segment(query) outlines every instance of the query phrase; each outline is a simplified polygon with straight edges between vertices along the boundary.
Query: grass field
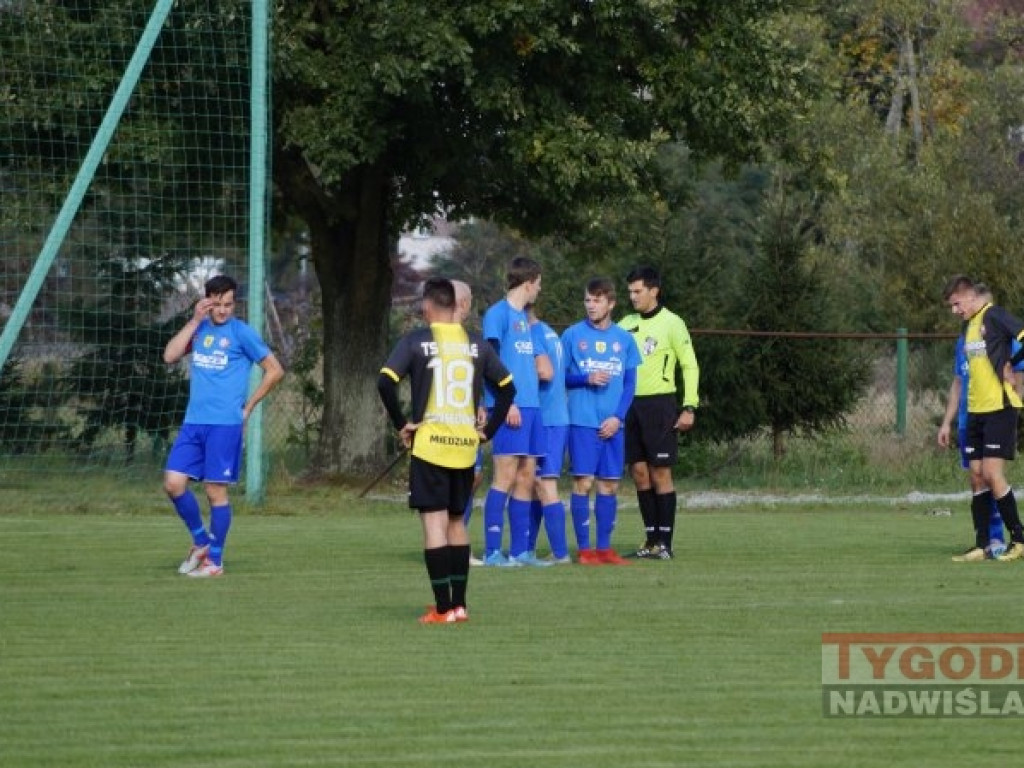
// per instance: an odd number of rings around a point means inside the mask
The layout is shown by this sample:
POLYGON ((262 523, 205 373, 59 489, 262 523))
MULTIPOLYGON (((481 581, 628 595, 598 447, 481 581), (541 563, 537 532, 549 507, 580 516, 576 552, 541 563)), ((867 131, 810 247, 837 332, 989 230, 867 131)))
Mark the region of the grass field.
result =
MULTIPOLYGON (((414 620, 430 600, 416 518, 398 502, 361 502, 342 489, 275 491, 263 511, 239 510, 230 539, 224 579, 196 582, 174 573, 188 543, 178 521, 151 488, 132 496, 86 485, 72 504, 26 489, 8 495, 0 520, 0 764, 3 768, 156 767, 442 766, 626 768, 692 766, 1003 766, 1019 757, 1018 720, 830 719, 821 716, 821 632, 1010 631, 1020 629, 1016 602, 1024 567, 1016 564, 952 565, 948 555, 969 543, 965 503, 953 502, 953 517, 928 515, 924 506, 746 507, 683 513, 675 562, 641 563, 627 568, 473 569, 470 584, 470 623, 424 628, 414 620)), ((636 543, 636 511, 624 511, 615 543, 623 550, 636 543)))

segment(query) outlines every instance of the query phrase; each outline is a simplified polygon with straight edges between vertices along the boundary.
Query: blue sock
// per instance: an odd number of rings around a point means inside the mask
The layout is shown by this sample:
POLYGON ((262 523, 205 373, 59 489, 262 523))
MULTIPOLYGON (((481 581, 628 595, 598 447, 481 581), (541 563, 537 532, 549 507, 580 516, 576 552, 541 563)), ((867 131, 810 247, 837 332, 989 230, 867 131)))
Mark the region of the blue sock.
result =
POLYGON ((184 494, 176 498, 171 499, 177 513, 187 527, 192 537, 193 545, 201 547, 207 545, 210 539, 204 527, 200 507, 194 494, 188 488, 184 494))
POLYGON ((223 506, 211 507, 211 521, 210 525, 211 543, 208 558, 214 564, 220 566, 222 562, 223 552, 227 535, 231 525, 232 515, 232 507, 228 504, 223 506))
POLYGON ((517 557, 526 552, 528 546, 530 523, 530 501, 510 498, 508 502, 509 530, 509 557, 517 557))
POLYGON ((586 549, 590 549, 589 506, 589 496, 572 493, 570 499, 570 511, 577 543, 578 549, 582 550, 586 549))
POLYGON ((543 507, 541 503, 538 499, 531 500, 530 511, 530 525, 529 529, 527 550, 535 553, 541 526, 544 518, 543 507))
POLYGON ((595 515, 597 526, 597 549, 602 550, 610 549, 612 533, 614 529, 617 515, 617 496, 598 494, 595 500, 595 515))
POLYGON ((997 540, 1001 542, 1005 541, 1004 532, 1004 527, 1002 519, 999 513, 997 504, 993 497, 991 514, 989 526, 989 536, 990 540, 997 540))
POLYGON ((487 554, 501 550, 504 522, 504 509, 509 495, 491 487, 488 491, 484 504, 485 548, 487 554))
POLYGON ((468 529, 472 514, 474 504, 474 500, 472 494, 468 500, 464 510, 463 516, 463 520, 464 526, 468 529))
POLYGON ((559 559, 568 556, 568 547, 565 524, 566 518, 564 505, 560 500, 543 508, 543 518, 545 528, 553 556, 559 559))

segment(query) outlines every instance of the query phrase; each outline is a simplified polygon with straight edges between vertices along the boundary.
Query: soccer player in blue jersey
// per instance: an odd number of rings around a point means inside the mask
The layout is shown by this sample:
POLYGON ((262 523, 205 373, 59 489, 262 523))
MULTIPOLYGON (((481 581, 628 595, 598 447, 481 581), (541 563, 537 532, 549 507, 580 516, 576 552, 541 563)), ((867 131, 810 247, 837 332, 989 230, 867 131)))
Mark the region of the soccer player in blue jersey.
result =
POLYGON ((378 392, 404 446, 411 449, 409 476, 409 506, 419 512, 424 536, 424 559, 436 603, 418 620, 424 624, 449 624, 468 620, 466 601, 470 548, 462 517, 473 479, 473 467, 479 444, 489 439, 498 429, 512 403, 515 389, 511 376, 492 349, 477 333, 467 333, 454 319, 455 291, 450 281, 433 277, 424 284, 422 310, 429 325, 406 334, 395 347, 378 376, 378 392), (495 401, 488 423, 479 427, 477 419, 477 400, 484 380, 494 389, 495 401), (412 418, 406 418, 397 395, 398 382, 409 377, 412 403, 412 418))
POLYGON ((566 534, 566 520, 565 507, 558 494, 558 479, 561 475, 567 446, 569 423, 567 395, 565 384, 565 356, 559 336, 549 325, 537 318, 534 305, 530 304, 526 309, 531 326, 539 376, 540 405, 544 439, 543 455, 538 459, 535 497, 532 501, 528 550, 534 557, 541 524, 545 528, 551 549, 551 563, 570 564, 566 534))
MULTIPOLYGON (((950 387, 946 409, 936 440, 941 447, 948 448, 951 442, 953 420, 957 423, 957 443, 963 468, 969 469, 969 459, 966 452, 968 411, 967 406, 967 396, 969 384, 969 368, 965 347, 965 339, 963 335, 957 338, 955 346, 953 377, 950 387)), ((989 522, 989 544, 980 552, 973 548, 963 555, 954 556, 954 562, 970 562, 996 558, 1005 551, 1005 539, 1003 522, 993 498, 989 522)), ((987 302, 992 300, 991 292, 984 284, 979 283, 974 287, 987 302)), ((971 474, 972 495, 983 492, 985 488, 979 487, 978 478, 971 474)), ((1011 354, 1016 355, 1022 346, 1015 338, 1011 346, 1011 354)), ((1015 384, 1020 371, 1024 371, 1024 362, 1014 368, 1015 384)))
POLYGON ((625 441, 624 422, 636 388, 636 369, 641 363, 640 353, 631 334, 613 323, 611 315, 616 297, 614 284, 609 278, 597 277, 587 282, 584 301, 587 318, 566 330, 561 339, 566 357, 566 383, 568 390, 570 470, 574 478, 570 510, 579 551, 579 562, 583 564, 628 564, 610 547, 617 514, 617 493, 625 463, 625 441), (595 549, 591 549, 589 496, 597 478, 594 508, 597 527, 595 549))
POLYGON ((232 517, 228 488, 237 482, 242 452, 245 422, 256 405, 274 388, 284 375, 282 366, 253 328, 234 317, 236 282, 228 276, 218 275, 205 282, 205 297, 196 304, 192 319, 167 343, 163 356, 165 363, 172 364, 189 355, 190 394, 184 422, 166 462, 163 487, 192 537, 192 546, 178 570, 181 574, 199 578, 219 577, 223 574, 223 552, 232 517), (199 504, 188 485, 190 479, 203 482, 210 509, 209 530, 204 525, 199 504), (247 398, 250 370, 255 363, 264 371, 260 383, 247 398))
MULTIPOLYGON (((541 289, 541 266, 531 258, 519 257, 510 262, 506 275, 507 297, 488 308, 483 318, 483 335, 498 353, 503 363, 513 375, 516 388, 515 401, 492 442, 493 476, 484 504, 485 548, 484 564, 490 566, 544 565, 528 552, 530 508, 534 488, 537 458, 542 452, 542 425, 540 416, 539 385, 532 334, 525 306, 535 301, 541 289), (501 550, 506 504, 509 518, 509 557, 505 556, 501 550)), ((493 403, 493 394, 487 390, 484 403, 490 408, 493 403)))

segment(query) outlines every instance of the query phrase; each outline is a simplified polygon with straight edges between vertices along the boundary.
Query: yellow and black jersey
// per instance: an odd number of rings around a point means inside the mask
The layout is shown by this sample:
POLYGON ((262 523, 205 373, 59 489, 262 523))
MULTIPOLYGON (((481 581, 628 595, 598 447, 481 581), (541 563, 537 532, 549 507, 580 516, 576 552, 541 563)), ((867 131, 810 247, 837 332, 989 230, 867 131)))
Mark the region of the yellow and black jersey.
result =
POLYGON ((447 468, 467 468, 475 464, 479 439, 476 427, 476 414, 484 380, 490 383, 497 402, 483 433, 490 439, 504 420, 515 393, 512 377, 490 345, 477 334, 469 334, 457 323, 432 323, 429 327, 412 331, 400 340, 380 372, 377 388, 395 428, 400 430, 408 421, 421 424, 414 437, 412 454, 425 461, 447 468), (412 415, 407 421, 398 400, 396 385, 406 376, 410 379, 412 415))
POLYGON ((1009 407, 1021 408, 1021 401, 1010 383, 1003 380, 1004 367, 1012 358, 1012 339, 1024 342, 1024 323, 1002 308, 988 303, 967 321, 965 332, 965 352, 968 364, 968 413, 989 413, 1009 407))

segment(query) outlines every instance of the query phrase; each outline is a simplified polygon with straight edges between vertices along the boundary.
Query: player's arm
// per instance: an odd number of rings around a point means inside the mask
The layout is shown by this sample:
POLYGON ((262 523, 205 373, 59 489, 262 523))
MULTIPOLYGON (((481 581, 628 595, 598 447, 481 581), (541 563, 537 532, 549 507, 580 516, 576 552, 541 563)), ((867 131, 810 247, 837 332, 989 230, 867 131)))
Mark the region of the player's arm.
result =
POLYGON ((488 383, 495 401, 487 420, 479 430, 482 440, 489 441, 494 435, 504 422, 512 406, 516 391, 512 375, 502 363, 496 353, 490 355, 485 352, 482 359, 484 378, 488 383))
POLYGON ((249 398, 243 409, 243 418, 247 419, 249 415, 256 406, 284 377, 284 369, 273 353, 269 353, 257 363, 263 372, 260 383, 249 398))
POLYGON ((203 319, 209 314, 214 302, 209 298, 203 298, 196 303, 193 316, 175 335, 167 344, 163 353, 163 359, 165 363, 170 364, 176 363, 191 351, 192 341, 203 319))
POLYGON ((395 429, 401 431, 409 421, 402 410, 398 395, 398 385, 407 372, 411 356, 404 338, 395 348, 385 364, 380 370, 377 382, 378 393, 389 417, 395 429))
POLYGON ((963 384, 962 377, 955 374, 949 388, 947 403, 941 424, 937 436, 937 442, 940 447, 947 448, 951 444, 950 440, 952 432, 952 424, 958 413, 963 384))
POLYGON ((402 378, 394 371, 386 367, 381 369, 377 382, 377 390, 386 411, 395 429, 400 431, 408 421, 401 407, 398 395, 398 384, 402 378))
POLYGON ((547 355, 544 334, 540 323, 535 323, 531 328, 531 334, 534 353, 534 361, 539 381, 544 382, 550 382, 553 378, 555 373, 553 364, 549 355, 547 355))

